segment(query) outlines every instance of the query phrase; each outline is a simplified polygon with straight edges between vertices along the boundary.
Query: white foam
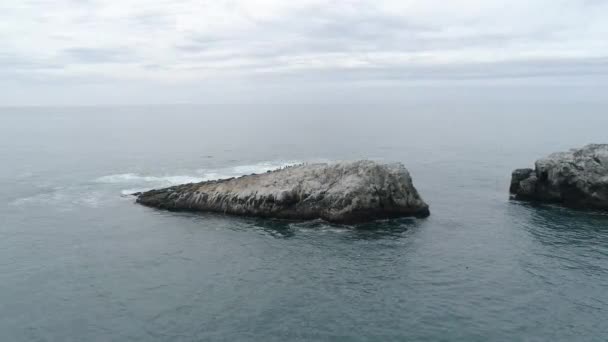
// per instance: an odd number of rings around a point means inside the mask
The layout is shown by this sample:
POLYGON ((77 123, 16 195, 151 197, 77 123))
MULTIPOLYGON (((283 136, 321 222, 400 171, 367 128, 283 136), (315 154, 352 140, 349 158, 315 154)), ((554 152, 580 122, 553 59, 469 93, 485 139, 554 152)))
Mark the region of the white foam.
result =
POLYGON ((199 177, 187 176, 169 176, 167 177, 158 177, 158 181, 162 181, 174 185, 190 183, 195 183, 204 181, 205 179, 199 177))
POLYGON ((271 161, 267 162, 262 162, 254 164, 235 166, 217 169, 201 169, 196 171, 197 176, 187 175, 172 175, 162 176, 144 175, 136 173, 127 173, 107 175, 97 178, 94 182, 108 184, 126 184, 134 186, 121 191, 121 195, 126 196, 139 192, 150 190, 154 188, 213 180, 223 179, 256 173, 265 173, 266 171, 273 170, 300 163, 299 161, 271 161))
POLYGON ((56 188, 53 192, 41 193, 30 196, 17 199, 9 203, 14 206, 27 206, 36 205, 53 206, 67 210, 73 210, 80 206, 92 208, 97 208, 102 204, 103 198, 103 193, 96 191, 88 193, 83 193, 75 188, 56 188))
POLYGON ((201 174, 205 180, 214 180, 253 174, 259 174, 274 170, 288 166, 299 164, 302 163, 299 161, 270 161, 266 162, 262 162, 254 164, 242 165, 218 169, 201 169, 196 172, 201 174))
MULTIPOLYGON (((133 193, 142 192, 156 188, 182 184, 229 178, 256 173, 258 174, 288 166, 301 163, 300 161, 268 161, 253 164, 233 166, 223 168, 198 170, 192 175, 166 175, 160 176, 135 173, 122 173, 103 176, 93 180, 99 184, 113 184, 120 188, 124 187, 120 194, 126 198, 133 193)), ((86 187, 78 186, 65 188, 59 187, 52 188, 34 195, 13 200, 10 204, 14 206, 41 205, 52 205, 69 210, 74 210, 80 206, 95 208, 102 206, 114 196, 108 196, 107 191, 96 187, 92 189, 89 183, 86 187)))
POLYGON ((142 177, 134 173, 127 173, 123 174, 118 174, 103 176, 96 179, 96 182, 103 183, 124 183, 136 180, 138 180, 142 179, 142 177))
POLYGON ((301 162, 295 161, 282 161, 278 162, 265 162, 249 165, 245 165, 233 167, 232 169, 234 173, 240 175, 244 175, 254 173, 263 173, 267 171, 273 170, 300 163, 301 162))
POLYGON ((200 182, 205 180, 203 178, 183 175, 171 176, 145 176, 134 173, 125 173, 123 174, 118 174, 103 176, 96 179, 96 182, 103 183, 111 183, 109 184, 118 183, 165 183, 173 185, 191 183, 200 182))
POLYGON ((60 193, 41 193, 43 194, 38 194, 13 200, 10 204, 15 206, 19 206, 31 204, 44 204, 60 202, 65 200, 66 196, 60 193))
POLYGON ((138 188, 136 189, 126 189, 121 191, 121 195, 125 196, 129 196, 135 193, 144 192, 152 189, 150 188, 138 188))
POLYGON ((226 178, 230 178, 231 176, 224 174, 216 172, 209 172, 205 173, 200 170, 198 172, 202 174, 202 178, 206 180, 214 180, 226 178))

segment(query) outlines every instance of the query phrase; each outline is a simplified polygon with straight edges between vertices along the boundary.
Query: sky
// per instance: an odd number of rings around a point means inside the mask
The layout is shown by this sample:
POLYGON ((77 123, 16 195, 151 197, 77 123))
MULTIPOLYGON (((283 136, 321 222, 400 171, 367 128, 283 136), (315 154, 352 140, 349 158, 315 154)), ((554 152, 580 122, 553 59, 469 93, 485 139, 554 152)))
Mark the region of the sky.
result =
POLYGON ((437 93, 471 97, 476 90, 498 89, 495 94, 503 94, 507 88, 522 95, 555 94, 554 89, 564 89, 563 94, 585 94, 600 100, 608 84, 608 0, 377 0, 373 1, 263 0, 196 0, 2 0, 0 4, 0 105, 56 105, 187 103, 238 103, 374 101, 397 101, 437 93))

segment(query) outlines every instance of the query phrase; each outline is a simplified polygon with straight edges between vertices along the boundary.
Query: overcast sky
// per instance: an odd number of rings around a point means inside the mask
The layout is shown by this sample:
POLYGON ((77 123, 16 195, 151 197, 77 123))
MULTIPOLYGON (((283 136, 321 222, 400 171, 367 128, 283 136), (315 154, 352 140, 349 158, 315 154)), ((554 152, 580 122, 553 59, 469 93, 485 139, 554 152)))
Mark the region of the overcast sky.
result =
POLYGON ((337 94, 368 94, 371 99, 381 99, 386 89, 416 89, 420 87, 458 87, 462 85, 493 86, 497 85, 555 87, 565 84, 594 88, 606 86, 608 71, 608 0, 394 0, 356 1, 278 0, 223 1, 185 0, 1 0, 0 5, 0 105, 42 104, 159 103, 190 102, 212 103, 263 101, 308 101, 320 98, 325 100, 337 94))

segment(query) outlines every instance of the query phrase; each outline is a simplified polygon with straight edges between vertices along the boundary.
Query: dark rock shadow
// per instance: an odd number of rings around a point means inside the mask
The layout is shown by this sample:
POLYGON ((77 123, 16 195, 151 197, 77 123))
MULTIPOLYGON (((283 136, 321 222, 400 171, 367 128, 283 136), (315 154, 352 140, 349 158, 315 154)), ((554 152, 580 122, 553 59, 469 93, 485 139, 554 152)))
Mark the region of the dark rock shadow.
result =
POLYGON ((336 230, 348 233, 347 237, 353 239, 371 239, 402 238, 403 234, 420 226, 426 220, 408 217, 373 221, 365 223, 349 225, 330 223, 321 219, 305 221, 239 216, 226 215, 218 213, 213 213, 178 211, 159 211, 155 209, 150 209, 157 211, 158 214, 162 216, 180 217, 196 221, 204 221, 209 224, 226 226, 226 229, 232 229, 241 231, 251 229, 258 229, 271 236, 278 238, 294 238, 298 233, 305 232, 336 230))
POLYGON ((557 245, 561 244, 574 245, 597 245, 599 244, 608 245, 608 212, 574 209, 551 204, 544 204, 536 202, 528 202, 511 200, 507 209, 509 215, 516 224, 524 227, 526 231, 542 243, 548 245, 557 245))
POLYGON ((252 219, 251 223, 256 227, 262 229, 276 237, 287 238, 294 237, 299 233, 304 231, 308 233, 318 230, 319 232, 328 230, 339 231, 347 234, 343 236, 350 239, 376 239, 399 238, 403 237, 403 234, 419 226, 420 220, 413 218, 400 218, 398 219, 393 219, 374 221, 360 224, 346 225, 330 223, 322 220, 302 221, 291 221, 271 219, 252 219))

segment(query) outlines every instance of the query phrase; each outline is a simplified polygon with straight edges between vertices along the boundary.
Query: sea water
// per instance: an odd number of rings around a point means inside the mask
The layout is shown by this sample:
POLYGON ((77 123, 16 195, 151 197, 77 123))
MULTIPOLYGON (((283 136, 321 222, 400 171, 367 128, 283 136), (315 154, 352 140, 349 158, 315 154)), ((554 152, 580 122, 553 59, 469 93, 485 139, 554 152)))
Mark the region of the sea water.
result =
POLYGON ((608 214, 510 201, 508 191, 511 170, 533 165, 534 160, 550 153, 594 142, 607 142, 608 116, 595 106, 564 106, 371 106, 313 105, 93 107, 57 108, 5 108, 0 111, 0 341, 514 341, 605 341, 608 337, 608 214), (136 205, 130 193, 170 185, 258 173, 297 163, 357 159, 404 163, 431 211, 430 218, 386 220, 355 226, 332 225, 321 221, 295 222, 161 211, 136 205))

